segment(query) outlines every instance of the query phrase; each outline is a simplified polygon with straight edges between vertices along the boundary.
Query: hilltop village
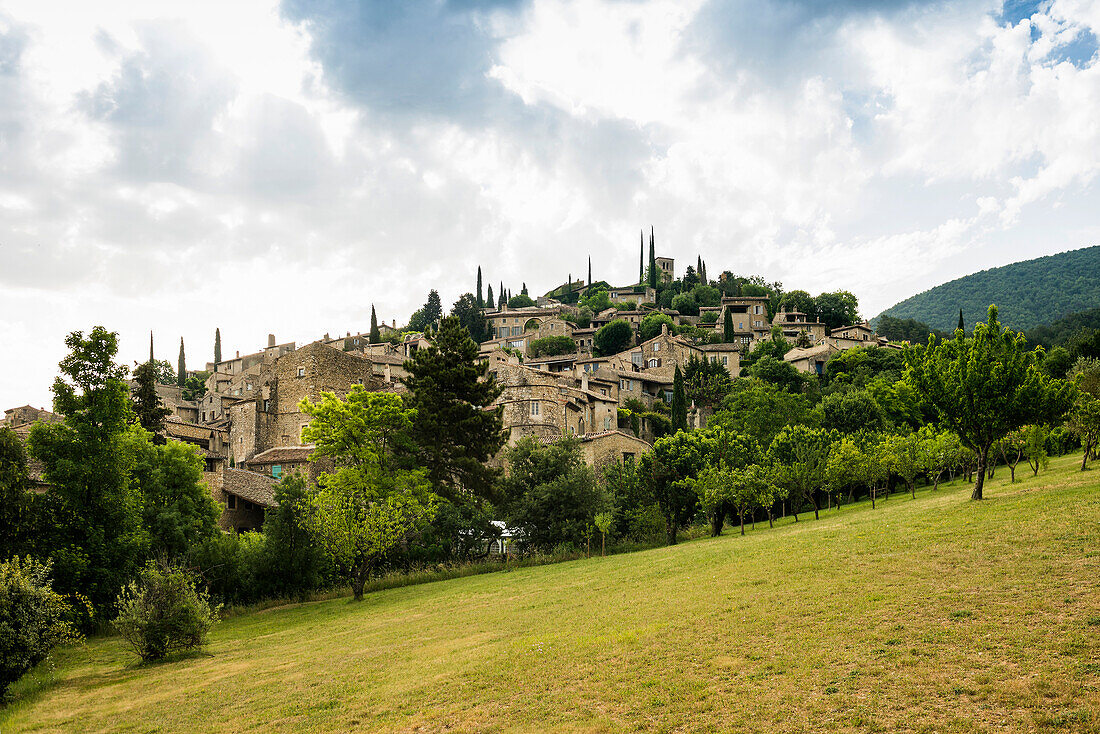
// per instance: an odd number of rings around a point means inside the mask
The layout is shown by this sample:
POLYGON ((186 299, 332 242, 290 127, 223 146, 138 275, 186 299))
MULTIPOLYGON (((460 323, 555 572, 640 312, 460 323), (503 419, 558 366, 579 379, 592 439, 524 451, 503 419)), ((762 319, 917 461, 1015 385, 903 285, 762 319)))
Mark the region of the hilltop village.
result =
MULTIPOLYGON (((649 268, 639 267, 639 283, 619 288, 591 280, 569 280, 544 296, 512 295, 501 285, 495 299, 491 285, 483 299, 480 268, 476 296, 467 293, 454 308, 466 307, 465 319, 491 375, 504 390, 494 405, 501 407, 508 448, 529 435, 546 444, 571 435, 578 439, 585 462, 597 469, 642 455, 667 428, 676 371, 692 374, 702 366, 739 378, 744 360, 760 345, 777 339, 787 343, 781 359, 803 373, 820 374, 833 354, 859 346, 892 346, 866 323, 825 324, 796 307, 810 296, 797 290, 779 297, 775 285, 726 273, 710 282, 701 259, 678 278, 674 259, 654 256, 651 239, 649 268)), ((201 371, 180 371, 178 384, 157 384, 157 396, 170 413, 163 424, 166 436, 199 447, 205 459, 205 482, 223 509, 220 525, 224 530, 249 531, 262 527, 265 511, 275 506, 274 485, 283 475, 299 469, 314 479, 324 466, 310 461, 313 446, 302 439, 310 418, 299 409, 303 400, 318 402, 326 391, 343 398, 355 384, 377 392, 404 393, 405 362, 427 347, 442 311, 434 290, 427 304, 411 318, 409 328, 374 321, 371 331, 330 335, 301 346, 269 335, 266 346, 256 352, 221 358, 219 332, 215 359, 201 371)), ((6 410, 3 423, 25 439, 33 422, 57 420, 50 411, 26 406, 6 410)), ((711 409, 693 400, 687 407, 688 427, 704 428, 711 409)))

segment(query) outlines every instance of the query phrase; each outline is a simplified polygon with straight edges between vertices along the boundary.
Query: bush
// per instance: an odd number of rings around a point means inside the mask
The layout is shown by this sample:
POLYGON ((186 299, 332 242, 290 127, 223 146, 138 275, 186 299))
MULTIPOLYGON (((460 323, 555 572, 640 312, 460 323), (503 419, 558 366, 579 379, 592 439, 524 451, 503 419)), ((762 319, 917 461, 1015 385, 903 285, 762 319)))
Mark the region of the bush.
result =
POLYGON ((549 336, 533 340, 529 346, 530 355, 533 357, 548 356, 555 356, 577 352, 575 343, 572 338, 565 336, 549 336))
POLYGON ((28 556, 24 561, 16 557, 0 564, 0 700, 4 699, 7 689, 25 673, 47 658, 56 645, 80 641, 80 635, 66 620, 72 610, 60 595, 53 591, 49 580, 50 564, 38 562, 28 556))
POLYGON ((672 318, 666 314, 657 312, 646 315, 642 320, 640 326, 640 340, 644 342, 657 336, 661 333, 662 325, 667 326, 670 333, 673 332, 675 326, 672 318))
POLYGON ((674 297, 671 302, 671 308, 683 315, 692 316, 697 316, 699 312, 698 305, 693 295, 689 294, 679 294, 674 297))
POLYGON ((212 607, 206 594, 196 590, 194 580, 181 568, 148 564, 137 579, 124 587, 117 601, 119 613, 114 623, 116 629, 144 661, 161 660, 171 652, 199 648, 205 644, 208 631, 215 624, 220 606, 212 607))
POLYGON ((631 324, 624 320, 614 320, 597 330, 594 337, 594 346, 598 356, 612 356, 628 349, 633 345, 634 330, 631 324))

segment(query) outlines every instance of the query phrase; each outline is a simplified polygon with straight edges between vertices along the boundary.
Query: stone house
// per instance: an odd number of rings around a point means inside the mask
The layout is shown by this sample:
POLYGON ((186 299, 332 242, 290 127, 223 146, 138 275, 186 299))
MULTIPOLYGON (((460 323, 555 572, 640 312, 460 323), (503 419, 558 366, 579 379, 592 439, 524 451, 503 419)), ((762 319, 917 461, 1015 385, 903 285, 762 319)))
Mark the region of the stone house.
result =
POLYGON ((217 525, 225 532, 248 532, 262 529, 266 511, 278 506, 274 494, 275 480, 268 476, 256 472, 226 467, 224 462, 218 462, 211 471, 204 472, 203 477, 215 500, 222 505, 223 511, 217 525))
POLYGON ((740 361, 741 345, 736 343, 703 344, 698 347, 703 353, 703 358, 719 364, 726 368, 732 378, 738 377, 740 373, 740 361))
POLYGON ((721 299, 719 316, 714 328, 719 332, 723 331, 726 311, 730 313, 734 329, 737 335, 742 336, 751 334, 752 338, 750 343, 768 338, 770 334, 771 324, 768 314, 767 307, 770 299, 766 296, 728 296, 721 299))
POLYGON ((633 435, 616 429, 586 434, 581 439, 580 450, 586 463, 596 471, 597 477, 602 477, 604 469, 610 465, 623 462, 633 462, 640 458, 642 454, 651 449, 651 444, 633 435))
POLYGON ((806 348, 793 348, 784 355, 784 361, 790 364, 802 372, 819 375, 823 374, 824 367, 830 358, 843 350, 828 341, 806 348))
POLYGON ((578 386, 560 377, 522 365, 508 362, 498 362, 490 366, 490 372, 503 389, 494 406, 502 407, 502 417, 509 446, 526 436, 553 441, 569 435, 583 435, 587 432, 609 430, 617 426, 617 402, 613 397, 592 391, 584 378, 578 386))
POLYGON ((29 425, 38 422, 62 422, 61 416, 43 408, 35 408, 29 405, 22 406, 5 410, 4 417, 0 425, 7 426, 13 428, 24 425, 29 425))
POLYGON ((674 268, 674 259, 666 257, 655 257, 655 261, 660 277, 666 282, 670 282, 675 279, 674 268))
POLYGON ((804 335, 810 345, 817 345, 824 341, 826 334, 826 326, 822 323, 808 321, 808 316, 804 313, 796 311, 787 311, 782 307, 776 315, 773 324, 779 326, 784 337, 791 343, 796 343, 804 335))
POLYGON ((311 457, 315 448, 313 444, 298 446, 284 446, 271 448, 258 454, 247 462, 247 468, 252 471, 269 476, 273 479, 278 480, 284 476, 296 472, 300 472, 310 480, 315 481, 323 469, 320 462, 311 462, 311 457))

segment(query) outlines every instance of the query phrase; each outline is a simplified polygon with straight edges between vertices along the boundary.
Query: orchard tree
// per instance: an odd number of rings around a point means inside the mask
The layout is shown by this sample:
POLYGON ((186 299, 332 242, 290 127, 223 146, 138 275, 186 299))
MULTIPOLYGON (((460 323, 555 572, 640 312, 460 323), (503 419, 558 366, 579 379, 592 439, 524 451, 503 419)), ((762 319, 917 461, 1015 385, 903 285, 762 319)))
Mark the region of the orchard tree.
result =
POLYGON ((694 487, 696 478, 705 465, 708 447, 706 439, 701 433, 681 431, 657 440, 652 450, 642 455, 639 464, 639 471, 648 485, 664 519, 668 545, 676 544, 679 529, 689 523, 697 509, 697 497, 694 487))
POLYGON ((926 345, 919 345, 907 350, 907 378, 920 396, 935 412, 942 424, 954 431, 977 456, 977 475, 971 499, 981 500, 991 446, 1012 431, 1030 423, 1052 423, 1060 420, 1073 404, 1074 387, 1068 382, 1050 379, 1040 370, 1034 352, 1028 351, 1022 334, 1005 330, 998 320, 996 306, 989 306, 988 323, 978 323, 970 338, 957 330, 954 339, 940 342, 933 334, 926 345))
POLYGON ((963 448, 956 435, 948 431, 937 431, 934 426, 928 425, 921 428, 918 434, 918 461, 921 470, 933 485, 933 491, 937 490, 942 477, 945 472, 957 465, 959 454, 963 448))
POLYGON ((1089 460, 1095 453, 1100 440, 1100 360, 1082 357, 1078 359, 1069 374, 1070 379, 1074 380, 1078 388, 1078 392, 1073 410, 1069 417, 1068 426, 1080 437, 1083 448, 1083 454, 1081 470, 1085 471, 1089 460))
POLYGON ((834 436, 821 429, 815 429, 802 425, 785 426, 776 436, 768 450, 769 457, 776 469, 776 480, 788 490, 792 501, 791 506, 796 523, 802 504, 808 500, 814 505, 815 520, 819 518, 819 505, 815 494, 825 483, 825 470, 834 436))
POLYGON ((905 483, 910 492, 912 498, 915 499, 915 479, 922 469, 920 458, 920 439, 915 434, 886 436, 880 444, 881 454, 886 470, 900 477, 905 483))
POLYGON ((1033 472, 1033 476, 1037 476, 1040 469, 1045 469, 1049 464, 1049 459, 1047 451, 1047 443, 1050 433, 1047 427, 1039 425, 1031 425, 1022 429, 1024 436, 1023 455, 1033 472))

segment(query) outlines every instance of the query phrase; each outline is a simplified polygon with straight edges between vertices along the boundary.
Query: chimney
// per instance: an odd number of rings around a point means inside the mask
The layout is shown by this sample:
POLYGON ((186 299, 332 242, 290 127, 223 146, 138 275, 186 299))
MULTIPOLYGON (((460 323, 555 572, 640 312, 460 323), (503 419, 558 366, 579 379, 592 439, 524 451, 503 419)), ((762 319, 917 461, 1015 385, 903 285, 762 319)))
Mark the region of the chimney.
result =
POLYGON ((384 378, 386 383, 392 383, 391 369, 390 364, 384 364, 384 378))
POLYGON ((351 336, 350 331, 347 331, 347 337, 350 337, 351 336))
POLYGON ((582 374, 581 383, 581 387, 582 391, 589 391, 589 378, 586 372, 582 374))
POLYGON ((668 324, 666 323, 662 323, 662 327, 661 334, 667 336, 668 332, 668 324))
POLYGON ((326 342, 330 340, 330 336, 329 333, 326 332, 323 337, 326 342))
POLYGON ((236 353, 236 358, 239 358, 240 354, 239 356, 239 350, 237 350, 236 353))
POLYGON ((396 319, 392 319, 392 328, 396 329, 396 319))
POLYGON ((268 337, 268 347, 274 347, 276 344, 275 334, 269 334, 268 337))

